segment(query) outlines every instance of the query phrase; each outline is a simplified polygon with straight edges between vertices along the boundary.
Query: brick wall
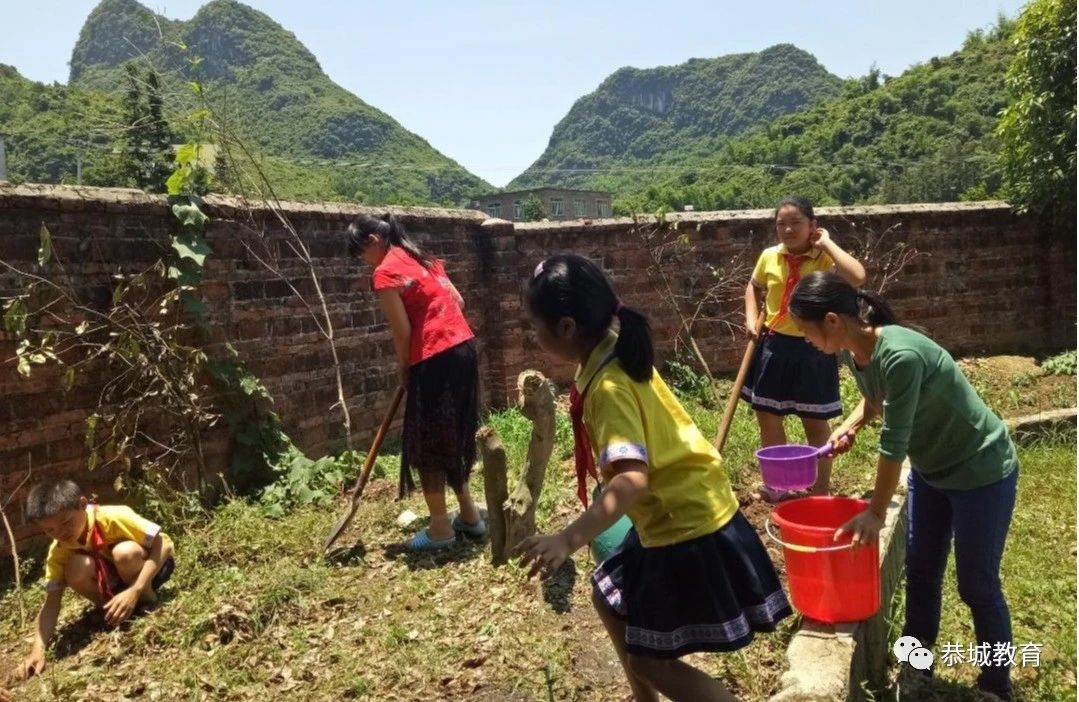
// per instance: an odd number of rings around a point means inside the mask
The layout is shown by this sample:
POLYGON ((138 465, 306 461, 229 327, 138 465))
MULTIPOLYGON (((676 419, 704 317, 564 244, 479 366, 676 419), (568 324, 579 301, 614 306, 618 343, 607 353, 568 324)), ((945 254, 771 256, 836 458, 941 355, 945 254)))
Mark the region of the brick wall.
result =
MULTIPOLYGON (((922 252, 886 292, 902 315, 925 328, 954 353, 1031 352, 1075 344, 1075 237, 1052 238, 999 202, 821 209, 821 220, 850 251, 878 241, 873 260, 901 241, 922 252)), ((679 323, 655 275, 649 272, 650 257, 627 219, 515 225, 473 211, 415 208, 395 209, 407 230, 442 260, 466 301, 466 313, 479 339, 484 401, 494 407, 513 401, 517 372, 532 366, 567 381, 573 368, 551 363, 535 346, 522 303, 522 286, 544 255, 572 250, 595 258, 614 274, 621 297, 650 314, 660 357, 671 354, 679 323)), ((254 255, 274 261, 282 276, 314 303, 307 267, 289 252, 288 235, 270 210, 247 208, 234 199, 210 197, 206 235, 213 249, 201 290, 212 311, 217 345, 228 338, 270 391, 288 430, 302 448, 314 455, 342 446, 339 415, 332 407, 337 398, 329 349, 309 314, 284 281, 261 265, 254 255)), ((175 224, 163 198, 126 190, 0 184, 0 259, 25 270, 33 269, 41 224, 48 226, 67 271, 83 284, 107 296, 112 272, 144 267, 159 257, 175 224)), ((334 326, 357 446, 371 439, 397 382, 390 334, 369 287, 369 272, 346 260, 343 231, 351 217, 371 210, 355 206, 286 204, 282 208, 311 251, 334 326)), ((22 380, 10 362, 0 366, 0 500, 20 482, 30 456, 36 476, 75 474, 90 488, 108 494, 109 474, 86 475, 82 423, 93 406, 101 378, 88 377, 68 394, 44 371, 22 380)), ((664 268, 685 312, 716 278, 709 266, 722 273, 734 270, 735 298, 705 310, 693 333, 714 371, 730 371, 739 361, 745 339, 724 321, 741 322, 740 288, 760 249, 772 242, 771 211, 685 213, 670 218, 689 242, 669 250, 664 268)), ((227 458, 227 436, 209 436, 211 459, 222 464, 227 458)), ((19 290, 16 275, 0 270, 0 298, 19 290)), ((0 361, 13 357, 12 340, 0 334, 0 361)), ((20 537, 28 532, 17 509, 20 537)), ((871 260, 871 279, 883 273, 871 260)))
MULTIPOLYGON (((903 320, 919 325, 955 354, 1037 352, 1076 344, 1076 243, 1072 232, 1056 238, 1040 230, 1032 219, 1014 215, 1003 202, 818 208, 818 220, 846 250, 867 261, 869 285, 877 286, 895 270, 882 270, 887 254, 902 244, 919 253, 886 285, 884 293, 903 320)), ((654 274, 648 271, 650 259, 630 219, 584 223, 517 224, 518 277, 524 281, 544 255, 570 250, 598 259, 614 275, 619 294, 627 304, 639 307, 649 314, 657 347, 664 353, 672 350, 680 324, 654 274)), ((759 250, 774 243, 770 211, 687 213, 668 217, 689 240, 681 249, 690 252, 665 264, 674 294, 682 296, 684 316, 690 317, 702 291, 718 279, 711 272, 739 271, 734 280, 743 288, 759 250)), ((744 336, 724 322, 743 323, 741 289, 736 289, 723 304, 714 305, 692 329, 698 345, 713 371, 735 370, 744 349, 744 336)), ((523 333, 523 346, 506 351, 518 366, 552 367, 523 333)), ((563 381, 570 377, 571 368, 559 367, 552 374, 563 381)), ((527 317, 523 313, 517 324, 527 330, 527 317)))

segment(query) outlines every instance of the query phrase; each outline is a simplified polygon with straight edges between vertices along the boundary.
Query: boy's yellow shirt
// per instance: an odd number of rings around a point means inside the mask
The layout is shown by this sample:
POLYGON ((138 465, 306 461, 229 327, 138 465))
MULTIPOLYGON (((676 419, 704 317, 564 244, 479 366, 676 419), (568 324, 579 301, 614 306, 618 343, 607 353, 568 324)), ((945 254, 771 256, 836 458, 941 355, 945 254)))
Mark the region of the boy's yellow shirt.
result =
MULTIPOLYGON (((165 544, 171 544, 169 537, 161 531, 160 526, 140 516, 129 507, 120 505, 99 505, 89 504, 86 508, 88 524, 84 542, 63 543, 54 540, 50 546, 45 565, 46 590, 61 589, 65 586, 65 570, 67 562, 74 553, 95 554, 91 545, 91 534, 96 524, 100 524, 105 543, 110 547, 120 542, 130 540, 147 549, 150 548, 155 537, 160 534, 165 544)), ((112 563, 111 549, 105 549, 100 555, 112 563)))
MULTIPOLYGON (((791 336, 804 336, 792 320, 789 314, 785 316, 776 323, 789 271, 784 254, 788 253, 784 243, 764 249, 758 259, 752 274, 752 283, 765 291, 766 327, 778 333, 791 336)), ((807 259, 800 265, 800 276, 803 278, 813 272, 827 272, 834 269, 835 264, 830 255, 813 246, 809 251, 802 255, 807 259)))
POLYGON ((611 462, 632 458, 648 465, 648 493, 629 508, 628 512, 644 547, 654 547, 675 544, 712 533, 726 524, 737 512, 738 504, 717 449, 701 433, 656 371, 649 382, 636 382, 628 376, 617 358, 597 371, 598 366, 613 351, 617 336, 613 332, 592 351, 586 366, 578 370, 575 382, 581 392, 592 378, 585 399, 583 419, 597 463, 605 481, 612 477, 611 462))

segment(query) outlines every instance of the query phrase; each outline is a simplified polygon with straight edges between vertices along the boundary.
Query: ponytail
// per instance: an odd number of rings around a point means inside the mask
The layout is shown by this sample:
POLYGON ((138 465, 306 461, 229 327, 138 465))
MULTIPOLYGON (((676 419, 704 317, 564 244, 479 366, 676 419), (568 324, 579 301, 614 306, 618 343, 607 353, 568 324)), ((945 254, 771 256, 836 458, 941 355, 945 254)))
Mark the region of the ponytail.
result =
POLYGON ((856 295, 858 300, 862 302, 863 312, 859 318, 866 323, 873 326, 900 325, 899 320, 889 304, 878 295, 864 290, 857 290, 856 295))
POLYGON ((421 249, 417 243, 409 236, 395 215, 387 213, 380 218, 376 218, 369 215, 361 215, 355 218, 348 228, 348 235, 349 239, 348 250, 351 257, 359 255, 368 243, 368 237, 373 234, 378 236, 388 246, 396 246, 402 249, 410 256, 426 268, 430 268, 433 263, 433 258, 421 249))
POLYGON ((386 240, 389 244, 400 247, 414 259, 426 268, 430 268, 433 262, 433 258, 421 249, 417 243, 410 238, 396 216, 390 213, 385 213, 381 219, 387 226, 386 240))
POLYGON ((629 377, 638 382, 649 381, 652 377, 654 362, 654 350, 649 322, 641 312, 620 303, 610 280, 601 268, 587 258, 574 254, 561 254, 550 257, 538 265, 526 289, 526 299, 529 309, 534 316, 551 325, 566 317, 573 318, 580 338, 598 343, 609 330, 615 316, 619 322, 619 335, 614 352, 629 377))
POLYGON ((619 334, 615 349, 615 353, 627 374, 638 383, 651 380, 654 364, 654 349, 651 337, 650 325, 646 317, 638 311, 618 303, 616 314, 619 321, 619 334))
POLYGON ((797 318, 820 323, 829 312, 853 318, 864 324, 875 326, 897 325, 901 323, 889 304, 876 294, 866 291, 856 289, 834 272, 814 272, 801 279, 792 292, 789 302, 789 310, 797 318))

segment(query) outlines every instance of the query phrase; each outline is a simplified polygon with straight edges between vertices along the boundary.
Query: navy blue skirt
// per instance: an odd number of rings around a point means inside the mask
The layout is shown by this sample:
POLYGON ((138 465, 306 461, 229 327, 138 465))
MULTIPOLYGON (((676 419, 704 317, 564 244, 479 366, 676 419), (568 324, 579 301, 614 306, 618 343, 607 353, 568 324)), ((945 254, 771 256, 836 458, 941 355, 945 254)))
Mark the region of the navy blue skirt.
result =
POLYGON ((829 419, 841 415, 842 411, 839 388, 838 365, 835 356, 822 353, 800 337, 765 332, 762 336, 744 385, 741 389, 741 397, 752 405, 754 410, 780 415, 794 414, 800 417, 815 419, 829 419))
POLYGON ((598 600, 606 605, 615 616, 626 622, 626 650, 631 653, 655 658, 676 658, 698 651, 733 651, 748 645, 756 632, 774 632, 779 621, 791 614, 791 609, 771 561, 755 530, 739 511, 726 525, 711 534, 668 546, 643 548, 634 528, 629 531, 621 546, 593 571, 592 586, 598 600))

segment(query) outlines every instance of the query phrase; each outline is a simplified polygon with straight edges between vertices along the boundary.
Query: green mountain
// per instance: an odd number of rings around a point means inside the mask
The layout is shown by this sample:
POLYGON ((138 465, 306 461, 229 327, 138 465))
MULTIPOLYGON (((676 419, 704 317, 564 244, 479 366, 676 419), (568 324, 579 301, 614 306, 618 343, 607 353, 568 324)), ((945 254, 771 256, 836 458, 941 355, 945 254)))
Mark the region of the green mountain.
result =
POLYGON ((510 189, 546 185, 570 187, 616 187, 617 192, 656 173, 710 157, 726 139, 786 114, 839 95, 843 81, 827 72, 812 55, 786 43, 755 53, 729 55, 713 59, 694 59, 677 66, 646 69, 623 68, 608 77, 596 91, 579 99, 555 127, 547 149, 536 162, 509 185, 510 189))
MULTIPOLYGON (((345 199, 376 203, 462 203, 489 186, 388 116, 332 82, 303 44, 268 16, 234 0, 215 0, 203 6, 191 20, 177 22, 155 14, 135 0, 104 0, 90 13, 71 55, 70 88, 48 88, 79 94, 100 95, 100 102, 120 105, 124 91, 124 63, 134 61, 141 72, 152 67, 160 76, 169 126, 184 139, 219 140, 221 129, 208 136, 194 127, 190 118, 200 104, 188 82, 199 81, 206 100, 229 132, 246 146, 271 179, 279 197, 345 199)), ((123 124, 113 121, 113 141, 122 139, 123 124)))
MULTIPOLYGON (((662 149, 649 158, 625 144, 602 155, 582 136, 592 124, 591 138, 601 145, 609 142, 613 114, 622 122, 642 112, 641 106, 617 101, 614 87, 629 76, 648 72, 617 72, 594 94, 581 99, 556 129, 546 154, 511 185, 544 181, 552 184, 614 191, 616 212, 680 210, 689 205, 705 210, 771 207, 785 195, 801 194, 820 204, 928 202, 1000 196, 999 148, 994 130, 1007 99, 1003 77, 1015 51, 1011 38, 1014 22, 1002 17, 992 31, 970 33, 959 51, 912 67, 899 77, 882 76, 875 68, 862 78, 844 80, 831 97, 749 126, 749 119, 725 122, 683 119, 680 127, 672 126, 673 103, 630 143, 641 144, 661 133, 662 149), (721 124, 743 124, 741 131, 709 138, 709 132, 719 133, 721 124), (596 171, 582 173, 544 172, 545 168, 590 168, 596 171)), ((756 100, 741 99, 713 104, 735 104, 743 113, 769 91, 763 87, 756 100)), ((777 79, 768 83, 780 86, 792 81, 777 79)), ((796 56, 798 51, 786 47, 785 55, 796 56)))
POLYGON ((769 207, 786 194, 801 193, 822 204, 930 202, 985 198, 999 194, 998 143, 994 131, 1007 98, 1003 76, 1015 52, 1010 37, 1014 23, 1002 19, 991 32, 972 32, 958 52, 913 67, 897 78, 883 78, 875 70, 862 79, 848 81, 840 98, 782 118, 724 144, 709 160, 674 177, 663 178, 635 191, 625 202, 649 209, 692 204, 700 208, 769 207))
MULTIPOLYGON (((695 207, 707 210, 771 206, 786 194, 801 193, 820 204, 937 201, 982 198, 1000 195, 999 148, 994 130, 1006 99, 1004 75, 1014 53, 1011 21, 1002 19, 992 31, 971 33, 958 52, 917 65, 893 79, 874 70, 862 78, 841 80, 827 73, 809 54, 789 45, 664 68, 619 70, 576 104, 554 130, 546 153, 508 187, 550 185, 611 190, 619 212, 695 207)), ((153 65, 160 73, 166 97, 166 117, 178 139, 201 139, 188 118, 197 103, 186 83, 194 77, 204 85, 207 98, 269 176, 280 196, 304 199, 345 199, 376 203, 462 203, 488 186, 379 111, 330 82, 304 45, 268 17, 233 0, 213 0, 188 21, 167 21, 133 0, 105 0, 90 14, 72 54, 70 85, 42 85, 26 80, 10 67, 0 67, 0 133, 7 139, 9 170, 13 178, 54 182, 74 182, 77 156, 81 154, 84 183, 126 185, 118 154, 124 139, 124 63, 134 60, 141 70, 153 65)))
POLYGON ((840 97, 778 119, 726 142, 709 159, 622 192, 621 210, 681 209, 688 204, 703 210, 771 206, 783 197, 797 192, 820 204, 860 204, 975 200, 1001 196, 1000 151, 995 129, 1007 98, 1003 77, 1015 51, 1011 38, 1015 22, 1002 17, 990 32, 971 32, 959 51, 912 67, 896 78, 882 76, 875 69, 862 78, 846 80, 840 97))

